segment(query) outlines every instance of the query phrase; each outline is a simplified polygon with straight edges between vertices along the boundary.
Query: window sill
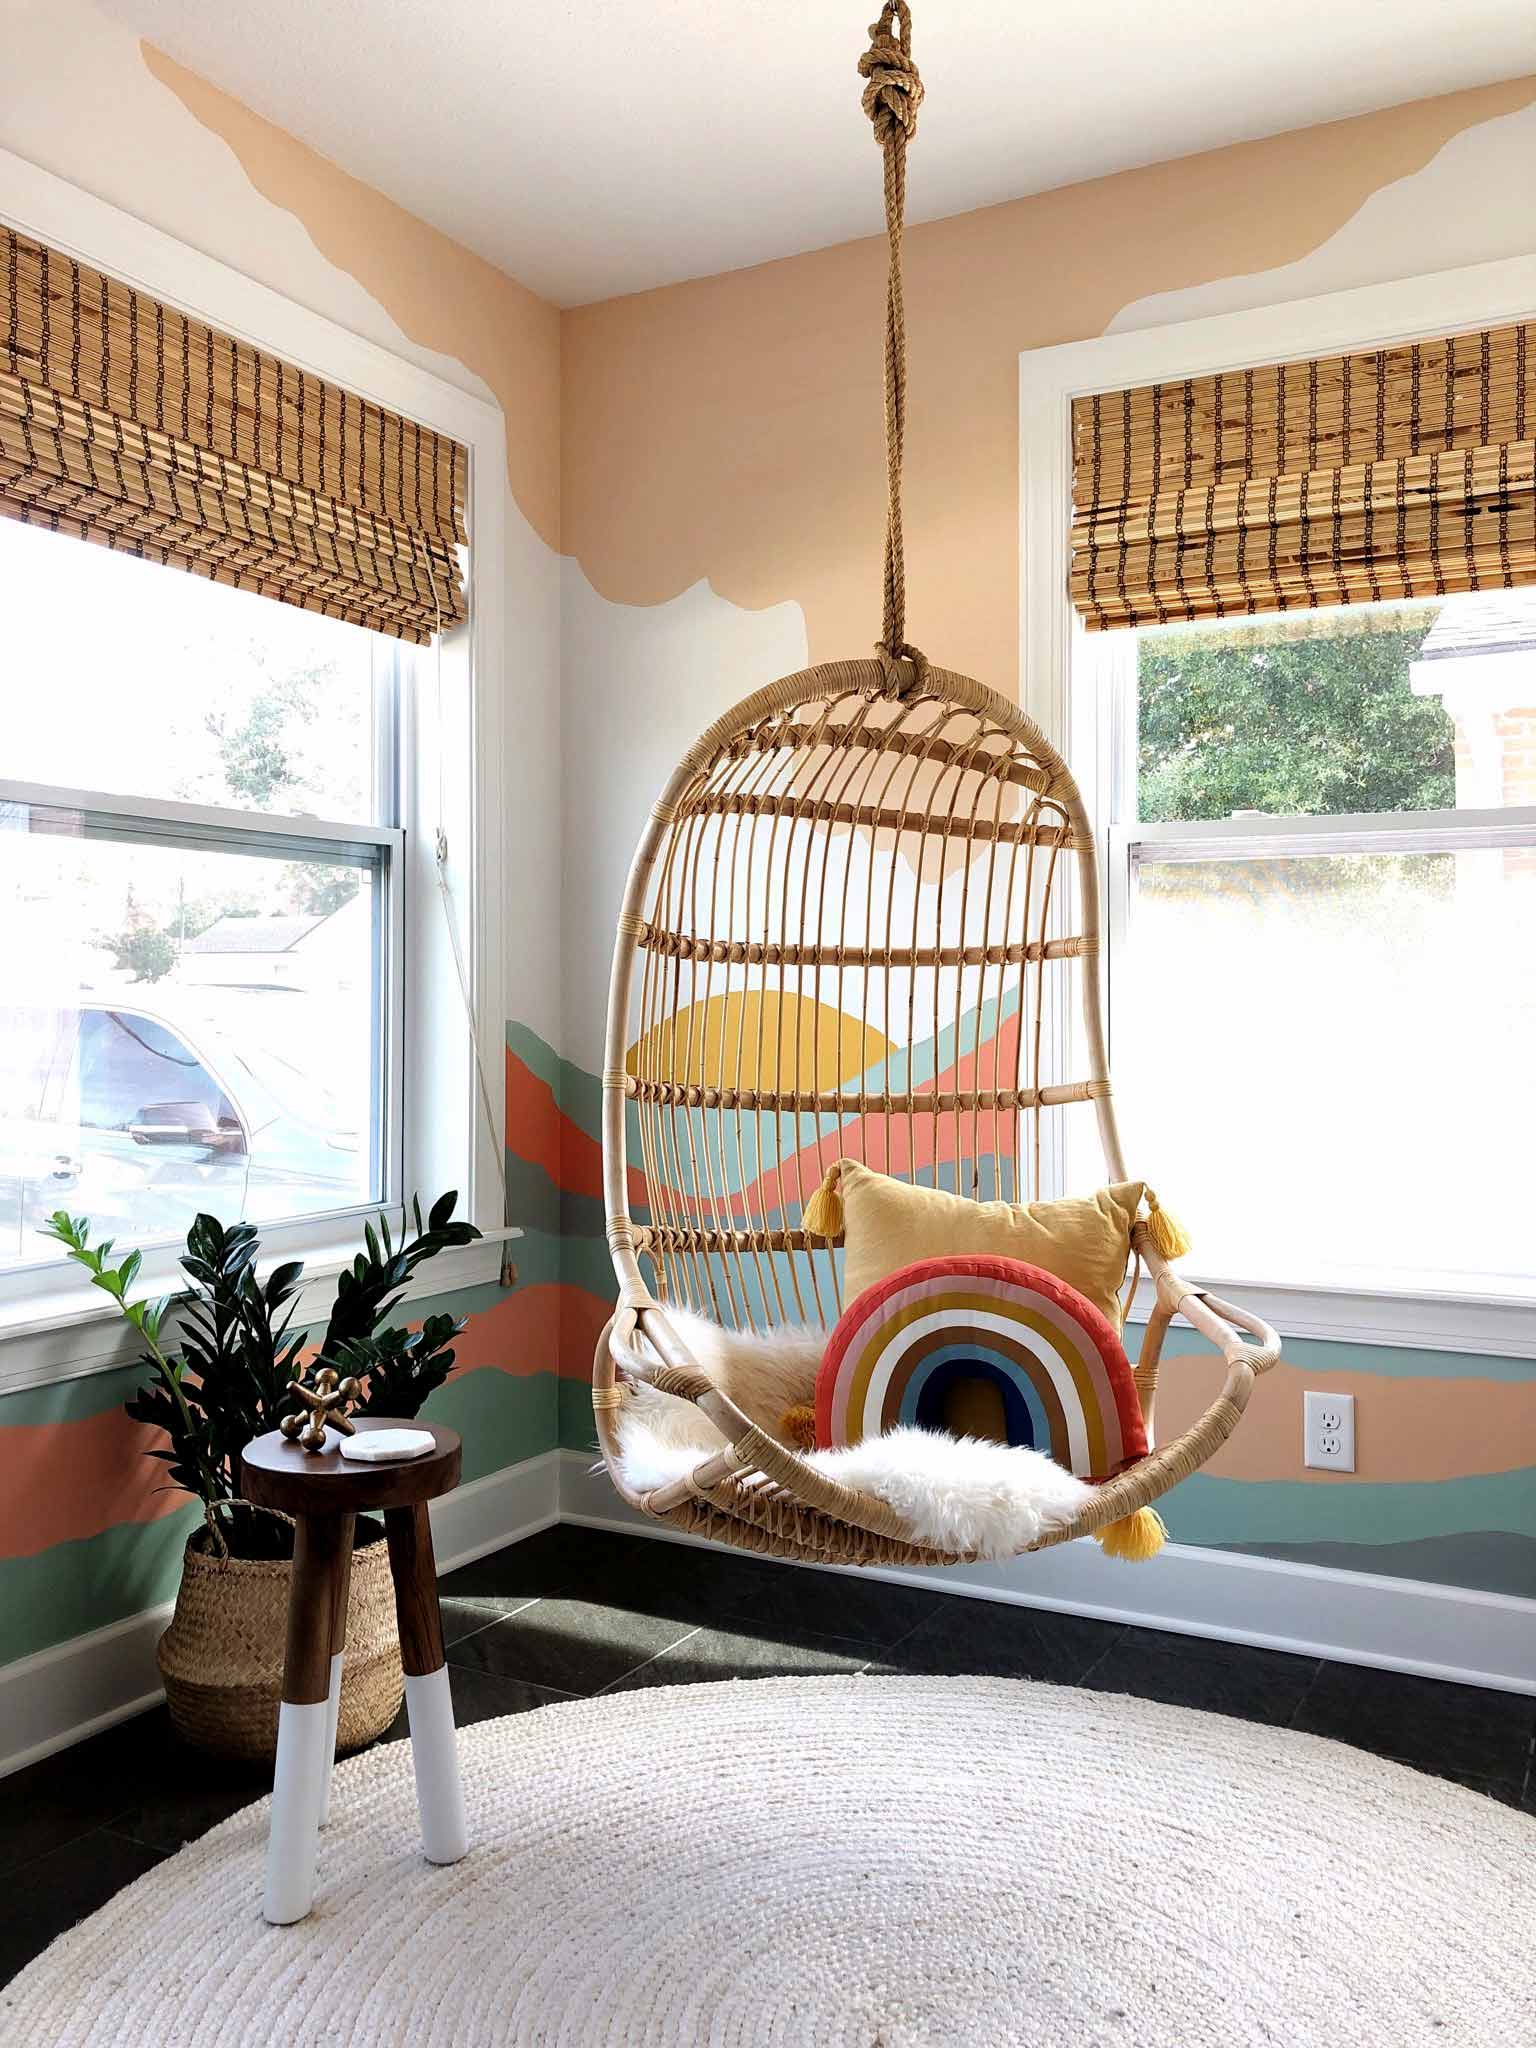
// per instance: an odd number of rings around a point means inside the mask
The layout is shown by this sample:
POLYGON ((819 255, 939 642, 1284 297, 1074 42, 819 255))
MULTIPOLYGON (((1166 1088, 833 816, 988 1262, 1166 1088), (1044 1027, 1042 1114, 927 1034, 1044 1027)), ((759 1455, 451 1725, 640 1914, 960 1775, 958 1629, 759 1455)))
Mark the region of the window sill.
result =
MULTIPOLYGON (((56 1292, 0 1305, 0 1394, 87 1376, 136 1362, 143 1348, 115 1305, 103 1292, 87 1283, 61 1285, 56 1292)), ((418 1269, 402 1291, 406 1303, 495 1281, 501 1272, 505 1244, 524 1235, 516 1226, 487 1230, 478 1242, 442 1252, 418 1269)), ((360 1236, 306 1252, 295 1321, 299 1325, 323 1322, 330 1311, 335 1277, 363 1249, 360 1236)), ((260 1261, 257 1271, 265 1273, 280 1261, 275 1258, 260 1261)))
MULTIPOLYGON (((1180 1266, 1188 1278, 1264 1318, 1285 1338, 1536 1360, 1536 1301, 1525 1297, 1378 1289, 1351 1289, 1207 1278, 1188 1260, 1180 1266)), ((1144 1277, 1138 1288, 1127 1320, 1140 1324, 1148 1320, 1154 1293, 1144 1277)))

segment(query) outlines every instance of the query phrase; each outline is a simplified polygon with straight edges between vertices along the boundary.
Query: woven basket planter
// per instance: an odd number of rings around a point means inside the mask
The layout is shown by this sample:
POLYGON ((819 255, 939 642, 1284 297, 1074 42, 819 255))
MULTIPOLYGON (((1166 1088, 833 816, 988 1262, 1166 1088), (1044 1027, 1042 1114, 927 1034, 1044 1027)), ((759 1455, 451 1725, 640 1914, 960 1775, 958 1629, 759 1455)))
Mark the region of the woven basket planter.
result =
MULTIPOLYGON (((206 1532, 198 1529, 189 1539, 173 1618, 156 1652, 173 1726, 187 1743, 222 1756, 269 1762, 274 1758, 284 1655, 291 1563, 215 1557, 206 1547, 206 1532)), ((339 1713, 338 1750, 345 1754, 377 1738, 397 1715, 404 1691, 391 1573, 382 1533, 359 1526, 351 1573, 346 1652, 339 1713)))

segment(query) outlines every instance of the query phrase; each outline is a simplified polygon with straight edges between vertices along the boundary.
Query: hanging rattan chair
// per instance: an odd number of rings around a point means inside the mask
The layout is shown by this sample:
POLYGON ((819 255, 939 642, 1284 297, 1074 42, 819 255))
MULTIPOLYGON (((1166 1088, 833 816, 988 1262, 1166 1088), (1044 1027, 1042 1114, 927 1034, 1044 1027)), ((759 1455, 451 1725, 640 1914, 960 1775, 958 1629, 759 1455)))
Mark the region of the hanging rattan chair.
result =
MULTIPOLYGON (((592 1396, 599 1441, 618 1492, 633 1506, 684 1531, 773 1556, 847 1565, 961 1562, 920 1542, 887 1502, 827 1478, 753 1422, 697 1367, 667 1316, 666 1304, 689 1306, 734 1327, 832 1322, 842 1307, 836 1241, 808 1233, 802 1217, 826 1167, 841 1156, 972 1196, 1023 1202, 1039 1196, 1043 1146, 1065 1116, 1094 1114, 1110 1177, 1129 1178, 1111 1098, 1099 993, 1100 898, 1093 836, 1077 785, 1059 754, 1018 707, 971 679, 930 666, 904 639, 899 483, 904 384, 900 259, 905 147, 919 97, 904 6, 892 0, 861 66, 884 158, 891 253, 887 361, 889 467, 885 631, 875 659, 824 664, 762 687, 708 729, 680 763, 654 807, 630 869, 614 955, 603 1074, 604 1192, 620 1306, 597 1348, 592 1396), (697 1403, 725 1441, 684 1479, 638 1494, 624 1484, 618 1417, 629 1390, 614 1364, 615 1344, 633 1365, 637 1332, 661 1361, 646 1374, 658 1389, 697 1403), (1080 1027, 1073 1031, 1062 979, 1078 980, 1080 1027)), ((1227 1366, 1222 1391, 1191 1427, 1094 1491, 1084 1511, 1034 1548, 1098 1531, 1148 1506, 1210 1458, 1238 1424, 1256 1376, 1277 1361, 1280 1342, 1265 1322, 1182 1279, 1140 1221, 1131 1239, 1157 1290, 1135 1377, 1149 1426, 1164 1332, 1178 1313, 1220 1349, 1227 1366)))

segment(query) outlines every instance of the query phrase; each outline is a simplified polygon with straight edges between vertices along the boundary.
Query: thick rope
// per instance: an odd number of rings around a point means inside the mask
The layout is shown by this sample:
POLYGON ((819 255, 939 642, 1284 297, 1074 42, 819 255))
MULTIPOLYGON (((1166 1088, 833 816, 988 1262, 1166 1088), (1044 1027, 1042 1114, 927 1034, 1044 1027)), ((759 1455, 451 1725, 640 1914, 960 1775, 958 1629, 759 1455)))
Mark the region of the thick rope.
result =
POLYGON ((905 593, 902 491, 907 368, 902 279, 907 144, 915 136, 924 87, 910 55, 911 23, 907 0, 887 0, 879 19, 870 27, 870 46, 859 60, 858 69, 865 82, 863 105, 884 156, 884 185, 888 251, 888 275, 885 348, 885 409, 888 485, 882 637, 877 646, 888 695, 902 695, 914 680, 920 683, 927 665, 921 653, 905 641, 905 593))

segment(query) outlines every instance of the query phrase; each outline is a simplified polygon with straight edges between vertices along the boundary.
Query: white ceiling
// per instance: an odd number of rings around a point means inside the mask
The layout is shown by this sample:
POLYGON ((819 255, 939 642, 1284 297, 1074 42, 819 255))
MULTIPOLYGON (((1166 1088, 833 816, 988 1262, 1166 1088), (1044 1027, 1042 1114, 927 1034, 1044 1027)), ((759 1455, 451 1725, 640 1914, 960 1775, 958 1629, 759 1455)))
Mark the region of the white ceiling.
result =
MULTIPOLYGON (((103 0, 118 20, 380 190, 563 305, 576 304, 831 244, 878 229, 880 177, 855 69, 875 0, 523 0, 517 5, 415 0, 103 0)), ((1536 70, 1536 6, 1525 0, 1127 0, 916 0, 914 52, 928 91, 910 171, 911 216, 932 219, 1102 174, 1536 70)))

